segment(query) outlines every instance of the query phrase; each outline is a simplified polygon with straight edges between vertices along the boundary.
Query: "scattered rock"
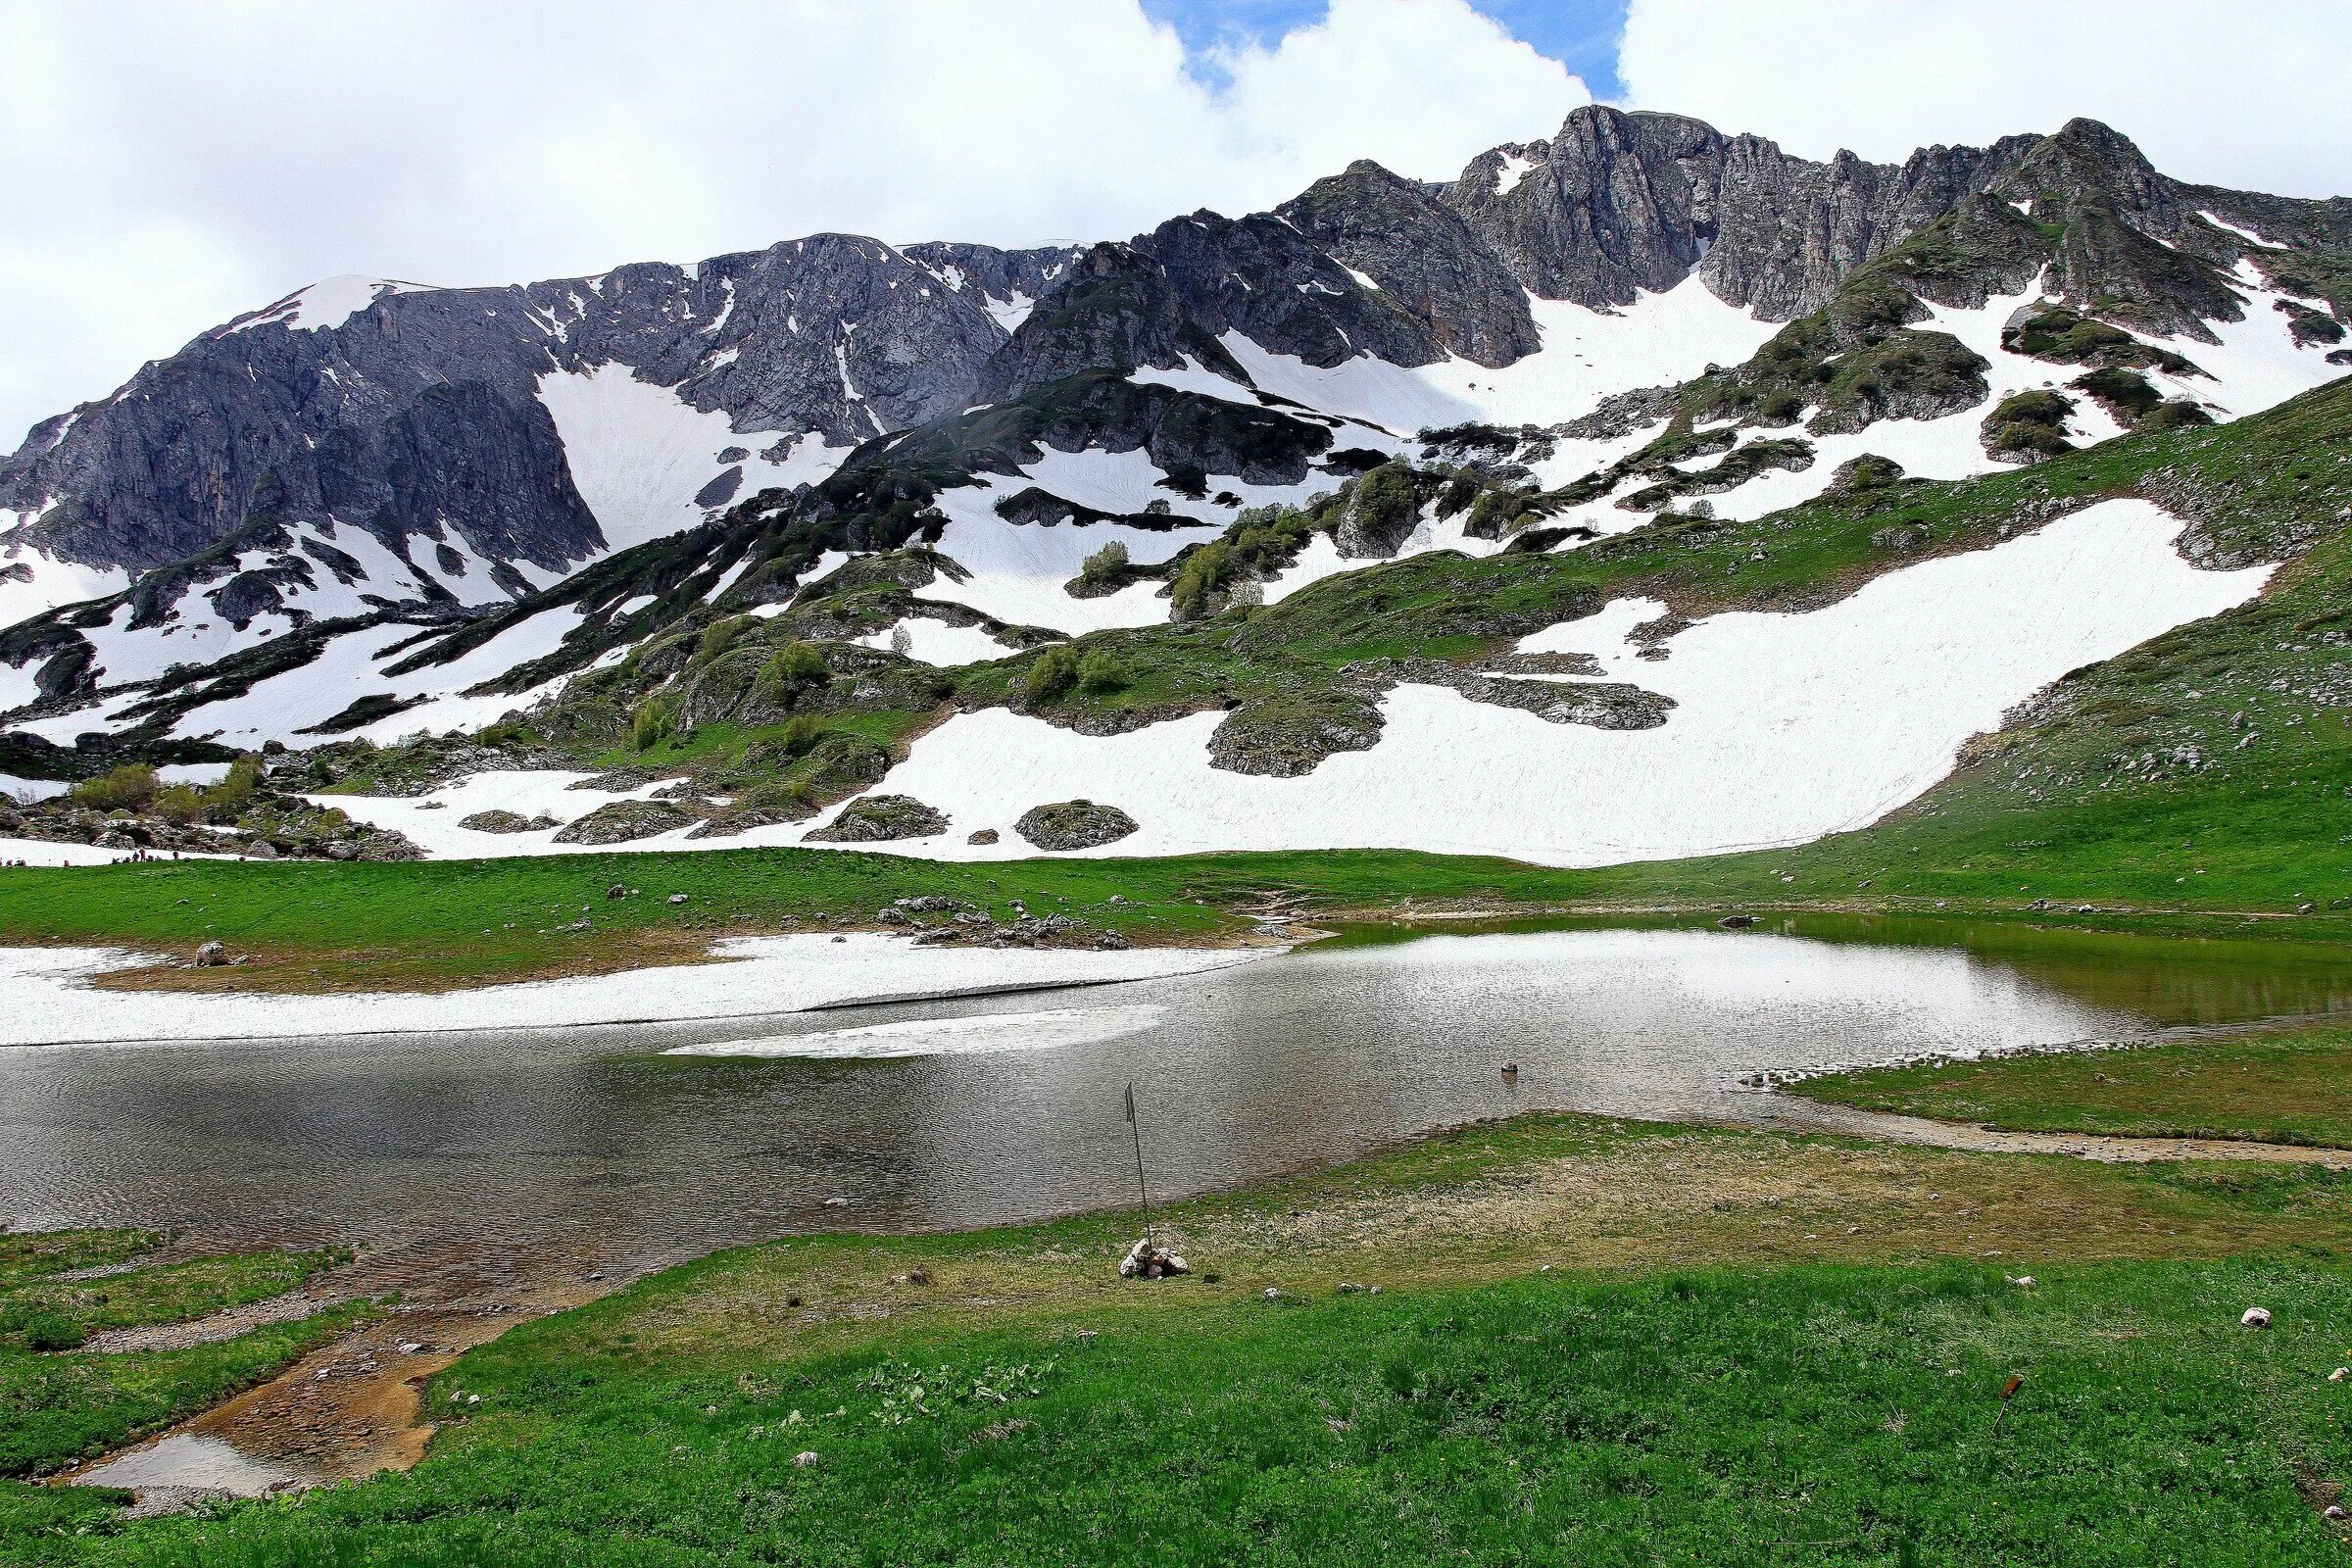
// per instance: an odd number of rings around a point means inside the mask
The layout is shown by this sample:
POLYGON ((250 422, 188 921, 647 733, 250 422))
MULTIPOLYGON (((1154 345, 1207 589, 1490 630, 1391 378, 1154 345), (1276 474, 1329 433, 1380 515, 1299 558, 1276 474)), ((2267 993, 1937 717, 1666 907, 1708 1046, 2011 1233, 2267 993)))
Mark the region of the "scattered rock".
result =
POLYGON ((682 893, 676 893, 669 896, 667 903, 672 906, 682 906, 689 902, 689 895, 682 893))
POLYGON ((916 913, 951 912, 964 908, 962 901, 943 895, 925 895, 909 898, 902 898, 895 901, 897 907, 916 913))
POLYGON ((1095 946, 1099 949, 1106 951, 1127 951, 1131 946, 1130 941, 1118 932, 1105 930, 1096 940, 1095 946))
POLYGON ((906 910, 895 906, 888 906, 877 910, 875 918, 880 923, 888 925, 906 925, 911 922, 906 910))
POLYGON ((229 961, 223 945, 220 940, 212 940, 204 943, 195 951, 194 963, 200 967, 225 966, 229 961))
POLYGON ((882 842, 933 836, 947 829, 950 820, 942 813, 914 798, 901 795, 876 795, 850 802, 830 824, 805 835, 805 842, 835 843, 882 842))
POLYGON ((614 884, 608 888, 606 896, 610 902, 625 899, 628 895, 628 890, 624 885, 614 884))
POLYGON ((1139 829, 1135 820, 1117 808, 1080 800, 1034 807, 1016 821, 1015 830, 1032 845, 1047 851, 1068 851, 1098 847, 1127 837, 1139 829))
POLYGON ((1145 1239, 1138 1241, 1119 1264, 1118 1272, 1122 1278, 1157 1279, 1190 1273, 1188 1261, 1169 1248, 1145 1239))

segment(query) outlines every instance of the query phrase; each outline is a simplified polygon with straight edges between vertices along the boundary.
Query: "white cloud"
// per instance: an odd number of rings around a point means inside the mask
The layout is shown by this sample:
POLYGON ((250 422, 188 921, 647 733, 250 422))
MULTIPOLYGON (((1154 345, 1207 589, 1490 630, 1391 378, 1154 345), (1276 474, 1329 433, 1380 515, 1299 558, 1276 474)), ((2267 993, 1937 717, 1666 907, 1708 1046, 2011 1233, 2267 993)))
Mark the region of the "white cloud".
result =
POLYGON ((698 258, 822 229, 1015 244, 1123 236, 1200 205, 1236 213, 1273 204, 1358 156, 1444 178, 1488 145, 1547 134, 1587 95, 1581 82, 1457 0, 1335 0, 1326 18, 1268 46, 1226 46, 1217 88, 1197 78, 1173 30, 1152 24, 1132 0, 588 0, 559 8, 479 0, 0 0, 0 448, 33 419, 112 389, 144 359, 168 354, 204 328, 326 274, 353 272, 437 283, 497 282, 596 271, 622 261, 698 258))
POLYGON ((1899 161, 1916 147, 1938 142, 1983 145, 2003 134, 2054 130, 2077 115, 2102 120, 2133 138, 2160 170, 2186 180, 2314 197, 2352 193, 2352 10, 2338 0, 1777 0, 1772 4, 1724 5, 1715 0, 1633 0, 1618 68, 1633 106, 1696 116, 1729 132, 1754 130, 1806 157, 1825 158, 1842 146, 1878 162, 1899 161))

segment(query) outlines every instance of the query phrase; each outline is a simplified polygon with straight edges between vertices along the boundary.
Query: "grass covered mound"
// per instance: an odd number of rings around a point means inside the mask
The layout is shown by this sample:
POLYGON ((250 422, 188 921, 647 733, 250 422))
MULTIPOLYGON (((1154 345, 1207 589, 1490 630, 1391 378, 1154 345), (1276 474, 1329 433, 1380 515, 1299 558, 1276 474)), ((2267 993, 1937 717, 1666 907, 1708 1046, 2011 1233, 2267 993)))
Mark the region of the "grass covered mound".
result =
POLYGON ((471 1351, 426 1391, 447 1421, 423 1464, 408 1475, 85 1539, 68 1560, 164 1563, 1517 1562, 2322 1563, 2343 1548, 2318 1511, 2345 1479, 2346 1406, 2335 1385, 2352 1284, 2333 1251, 2352 1240, 2352 1178, 2320 1170, 2132 1169, 1546 1115, 1442 1137, 1349 1168, 1187 1204, 1161 1219, 1198 1273, 1163 1285, 1115 1278, 1130 1220, 1106 1215, 976 1234, 811 1237, 714 1255, 471 1351), (2275 1314, 2267 1333, 2238 1326, 2251 1304, 2275 1314))
POLYGON ((2004 1130, 2230 1139, 2352 1149, 2352 1028, 2325 1028, 2110 1051, 2034 1054, 1857 1071, 1805 1081, 1792 1087, 1808 1098, 1874 1110, 1985 1124, 2004 1130))

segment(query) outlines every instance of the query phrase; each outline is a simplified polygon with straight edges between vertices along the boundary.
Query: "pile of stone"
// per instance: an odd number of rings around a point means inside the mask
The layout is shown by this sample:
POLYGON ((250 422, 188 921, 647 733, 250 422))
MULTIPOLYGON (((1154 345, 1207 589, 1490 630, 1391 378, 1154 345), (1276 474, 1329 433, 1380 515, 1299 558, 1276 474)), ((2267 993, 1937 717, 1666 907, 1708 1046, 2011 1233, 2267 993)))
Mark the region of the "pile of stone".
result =
POLYGON ((1171 1249, 1146 1238, 1138 1241, 1118 1266, 1122 1278, 1157 1279, 1190 1273, 1189 1266, 1185 1259, 1171 1249))

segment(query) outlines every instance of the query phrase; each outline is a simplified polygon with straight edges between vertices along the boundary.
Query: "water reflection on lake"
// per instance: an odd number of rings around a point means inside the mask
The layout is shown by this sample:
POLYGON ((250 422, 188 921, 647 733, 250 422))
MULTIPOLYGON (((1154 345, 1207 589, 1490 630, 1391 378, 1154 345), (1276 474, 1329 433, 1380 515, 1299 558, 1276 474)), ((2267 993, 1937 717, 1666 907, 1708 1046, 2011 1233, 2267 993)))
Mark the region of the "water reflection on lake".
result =
POLYGON ((1540 1106, 1654 1116, 1740 1116, 1755 1102, 1731 1086, 1753 1071, 1854 1064, 1909 1054, 2135 1036, 2161 1025, 2352 1008, 2352 963, 2315 950, 1810 918, 1778 931, 1550 930, 1337 944, 1196 976, 1100 989, 682 1025, 334 1040, 0 1051, 0 1218, 21 1226, 130 1222, 259 1241, 318 1236, 462 1252, 493 1276, 524 1255, 621 1272, 793 1229, 974 1225, 1121 1201, 1132 1190, 1120 1088, 1136 1082, 1154 1185, 1169 1196, 1349 1155, 1436 1126, 1540 1106), (720 1042, 758 1054, 674 1054, 720 1042))

